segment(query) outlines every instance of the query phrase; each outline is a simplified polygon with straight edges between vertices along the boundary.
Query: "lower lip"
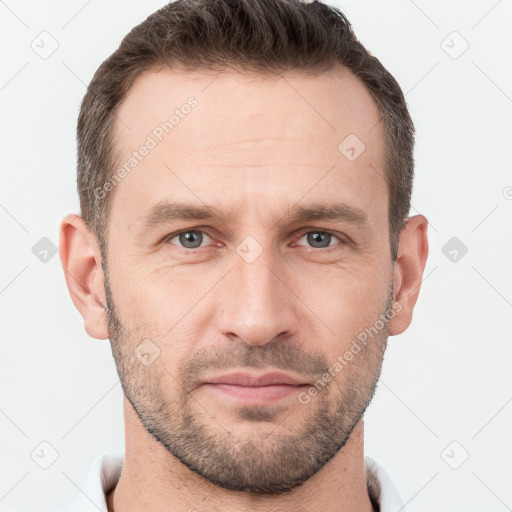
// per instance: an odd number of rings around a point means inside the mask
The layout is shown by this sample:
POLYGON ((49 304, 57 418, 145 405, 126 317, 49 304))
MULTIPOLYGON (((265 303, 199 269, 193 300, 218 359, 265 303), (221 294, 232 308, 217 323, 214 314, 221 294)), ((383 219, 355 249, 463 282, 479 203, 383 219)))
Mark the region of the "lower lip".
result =
POLYGON ((226 384, 215 384, 209 383, 202 386, 214 392, 251 405, 262 405, 274 402, 297 394, 308 386, 302 385, 278 385, 256 386, 246 386, 226 384))

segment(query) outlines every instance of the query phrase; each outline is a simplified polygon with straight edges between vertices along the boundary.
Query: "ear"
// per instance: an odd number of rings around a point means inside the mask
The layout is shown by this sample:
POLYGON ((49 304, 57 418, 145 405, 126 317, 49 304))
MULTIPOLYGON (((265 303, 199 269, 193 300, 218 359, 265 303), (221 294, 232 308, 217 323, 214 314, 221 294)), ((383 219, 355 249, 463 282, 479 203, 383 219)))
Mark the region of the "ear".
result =
POLYGON ((395 264, 393 278, 394 301, 400 306, 396 308, 397 313, 390 321, 388 327, 389 335, 396 335, 405 331, 409 326, 412 320, 413 310, 418 297, 428 254, 428 239, 427 235, 428 221, 423 215, 417 215, 406 219, 406 225, 401 233, 397 258, 395 264))
POLYGON ((91 336, 98 339, 105 339, 109 337, 106 319, 104 283, 104 278, 101 263, 101 255, 96 238, 79 215, 69 214, 62 221, 60 227, 59 253, 68 289, 74 304, 84 319, 85 330, 91 336))

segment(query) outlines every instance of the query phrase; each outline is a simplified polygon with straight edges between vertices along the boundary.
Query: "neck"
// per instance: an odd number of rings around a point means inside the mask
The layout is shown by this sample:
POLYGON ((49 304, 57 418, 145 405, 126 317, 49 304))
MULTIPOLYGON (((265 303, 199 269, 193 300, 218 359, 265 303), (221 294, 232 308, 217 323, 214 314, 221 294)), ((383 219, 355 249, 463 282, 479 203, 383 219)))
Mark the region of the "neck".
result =
POLYGON ((298 508, 305 510, 347 512, 373 512, 367 488, 364 460, 363 440, 364 426, 362 420, 357 424, 345 446, 317 473, 302 485, 285 494, 266 496, 228 490, 215 485, 186 467, 146 432, 131 405, 125 397, 124 404, 126 448, 122 473, 116 488, 108 497, 108 512, 128 512, 144 510, 158 510, 164 512, 203 510, 230 512, 259 512, 271 510, 294 511, 298 508))

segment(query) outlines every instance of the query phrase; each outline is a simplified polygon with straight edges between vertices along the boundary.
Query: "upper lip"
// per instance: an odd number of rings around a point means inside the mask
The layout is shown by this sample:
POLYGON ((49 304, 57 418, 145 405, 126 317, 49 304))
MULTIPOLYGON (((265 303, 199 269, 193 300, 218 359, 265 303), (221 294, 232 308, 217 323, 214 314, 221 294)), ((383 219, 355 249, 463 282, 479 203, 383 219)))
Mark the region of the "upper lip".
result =
POLYGON ((225 384, 245 386, 257 386, 280 385, 304 385, 308 383, 284 373, 278 372, 270 372, 259 375, 254 375, 244 372, 235 372, 231 373, 209 378, 202 383, 207 384, 225 384))

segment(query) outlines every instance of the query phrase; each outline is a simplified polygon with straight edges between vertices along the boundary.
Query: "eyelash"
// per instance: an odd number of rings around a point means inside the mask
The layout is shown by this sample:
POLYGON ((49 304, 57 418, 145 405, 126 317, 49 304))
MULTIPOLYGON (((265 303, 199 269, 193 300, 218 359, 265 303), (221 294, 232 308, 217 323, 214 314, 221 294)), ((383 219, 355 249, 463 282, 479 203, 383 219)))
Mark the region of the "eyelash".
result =
MULTIPOLYGON (((308 228, 303 229, 309 229, 309 231, 303 231, 297 240, 299 240, 305 235, 312 233, 319 233, 332 235, 340 240, 340 242, 331 246, 323 248, 318 248, 302 246, 309 251, 321 252, 325 252, 336 249, 339 246, 345 246, 351 242, 347 236, 333 231, 308 228)), ((171 244, 170 240, 184 233, 191 232, 196 232, 205 234, 214 240, 214 236, 206 229, 195 228, 193 229, 188 229, 175 232, 168 235, 161 241, 166 244, 176 245, 177 248, 182 251, 188 253, 193 253, 198 250, 205 247, 199 247, 192 249, 179 246, 175 244, 171 244)))

